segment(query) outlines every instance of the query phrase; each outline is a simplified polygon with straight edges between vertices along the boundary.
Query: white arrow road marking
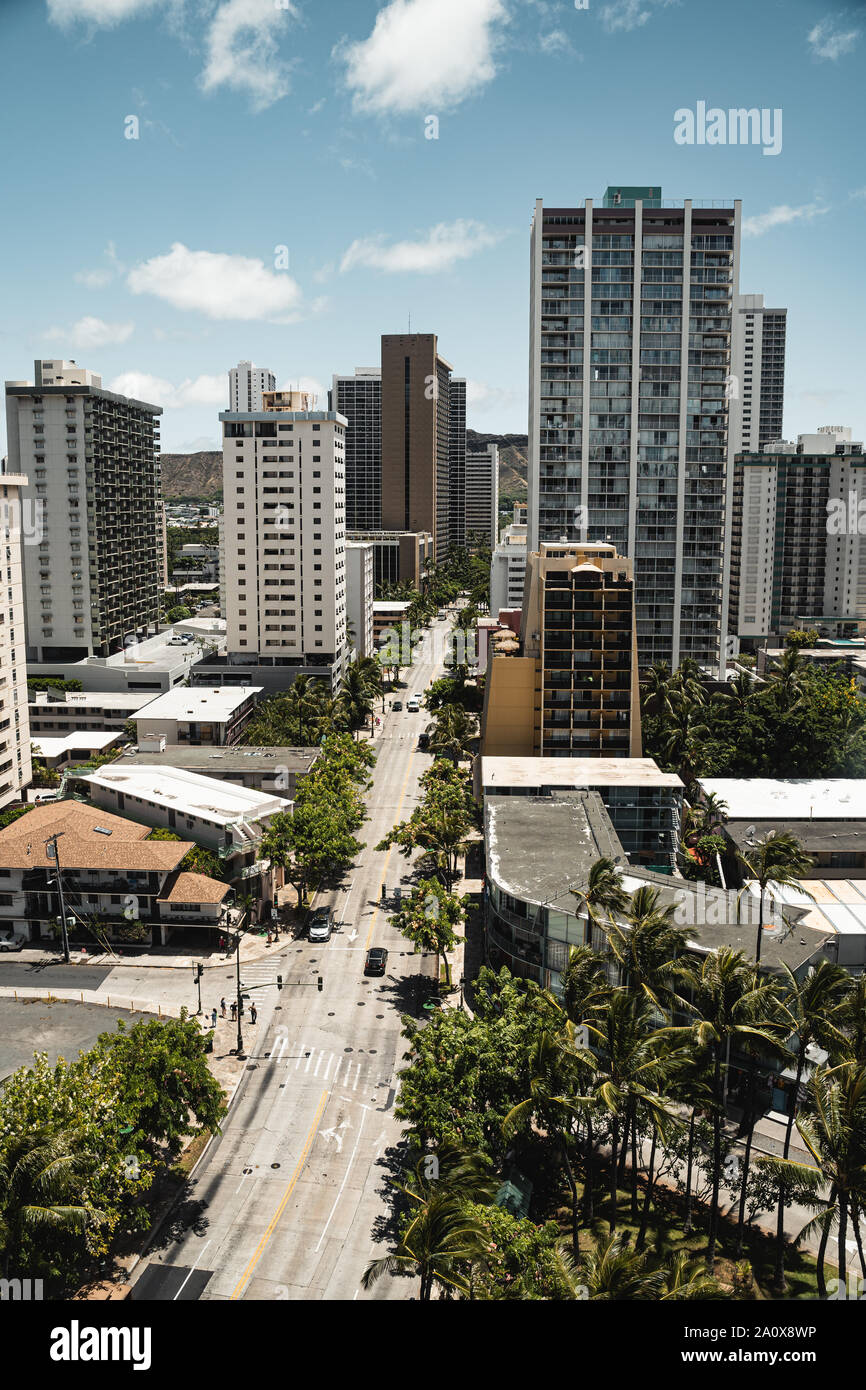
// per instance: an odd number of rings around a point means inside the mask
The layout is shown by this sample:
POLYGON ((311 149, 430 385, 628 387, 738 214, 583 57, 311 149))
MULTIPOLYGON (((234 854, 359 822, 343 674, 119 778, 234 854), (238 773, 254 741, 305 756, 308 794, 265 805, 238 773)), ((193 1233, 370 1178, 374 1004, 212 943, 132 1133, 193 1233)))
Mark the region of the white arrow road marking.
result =
POLYGON ((319 1251, 337 1207, 349 1176, 361 1136, 366 1116, 366 1107, 362 1107, 363 1112, 356 1139, 344 1176, 328 1218, 315 1248, 315 1252, 319 1251))
POLYGON ((333 1138, 337 1146, 337 1151, 342 1152, 343 1139, 344 1137, 342 1131, 351 1127, 351 1122, 345 1119, 338 1126, 325 1130, 320 1130, 320 1137, 325 1138, 333 1138))

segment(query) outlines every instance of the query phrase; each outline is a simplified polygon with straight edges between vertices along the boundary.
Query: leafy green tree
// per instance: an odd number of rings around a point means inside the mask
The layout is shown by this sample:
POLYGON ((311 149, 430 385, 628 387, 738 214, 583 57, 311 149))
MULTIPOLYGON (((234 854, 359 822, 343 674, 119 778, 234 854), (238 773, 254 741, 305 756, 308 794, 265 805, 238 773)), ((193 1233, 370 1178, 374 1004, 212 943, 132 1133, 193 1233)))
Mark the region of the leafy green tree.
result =
POLYGON ((204 1036, 197 1022, 182 1011, 181 1018, 141 1022, 128 1029, 121 1019, 115 1032, 101 1034, 93 1051, 113 1078, 119 1119, 139 1133, 144 1142, 164 1146, 172 1157, 180 1152, 184 1139, 205 1130, 215 1134, 226 1111, 223 1093, 207 1065, 204 1036))
POLYGON ((87 1176, 96 1162, 96 1156, 82 1151, 77 1135, 43 1130, 11 1137, 0 1150, 0 1247, 5 1277, 19 1273, 51 1272, 52 1264, 62 1258, 63 1250, 85 1254, 83 1239, 89 1227, 98 1223, 101 1215, 89 1206, 87 1176))
POLYGON ((433 951, 436 956, 436 977, 438 983, 440 955, 445 958, 447 988, 452 985, 450 964, 446 954, 454 949, 461 939, 455 932, 465 919, 469 898, 450 893, 436 878, 420 879, 407 898, 403 898, 399 908, 390 918, 391 923, 400 933, 414 944, 416 951, 433 951))
POLYGON ((499 1205, 476 1205, 471 1209, 483 1231, 483 1253, 473 1270, 470 1296, 476 1300, 561 1300, 571 1296, 569 1282, 564 1276, 558 1250, 559 1228, 553 1220, 540 1227, 527 1218, 515 1216, 499 1205))
POLYGON ((192 611, 187 605, 178 605, 168 609, 166 613, 166 621, 171 624, 190 619, 193 615, 192 611))

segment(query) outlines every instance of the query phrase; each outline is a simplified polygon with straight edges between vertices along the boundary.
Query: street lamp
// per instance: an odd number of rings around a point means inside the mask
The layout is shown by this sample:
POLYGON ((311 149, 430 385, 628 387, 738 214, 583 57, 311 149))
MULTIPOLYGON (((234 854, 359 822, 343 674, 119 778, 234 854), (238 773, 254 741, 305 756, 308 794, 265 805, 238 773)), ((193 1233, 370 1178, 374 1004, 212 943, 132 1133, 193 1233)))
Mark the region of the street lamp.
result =
MULTIPOLYGON (((239 1060, 244 1060, 246 1055, 243 1050, 242 1025, 241 1026, 242 1005, 239 954, 242 934, 239 921, 236 937, 236 1002, 237 1024, 237 1036, 236 1055, 239 1060)), ((248 912, 250 926, 256 919, 258 910, 254 907, 249 907, 248 912)))

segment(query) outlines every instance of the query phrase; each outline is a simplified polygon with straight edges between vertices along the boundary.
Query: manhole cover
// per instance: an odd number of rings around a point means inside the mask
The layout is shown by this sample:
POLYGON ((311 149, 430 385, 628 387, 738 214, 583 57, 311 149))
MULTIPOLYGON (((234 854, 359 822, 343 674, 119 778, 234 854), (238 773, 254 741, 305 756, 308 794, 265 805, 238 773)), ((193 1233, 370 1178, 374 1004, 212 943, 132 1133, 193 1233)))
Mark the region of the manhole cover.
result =
POLYGON ((357 1006, 360 1007, 364 1007, 366 1003, 366 1001, 357 1001, 357 1006))
POLYGON ((253 1063, 253 1064, 248 1065, 246 1069, 247 1071, 251 1071, 257 1069, 258 1064, 253 1063))
POLYGON ((377 1017, 376 1018, 380 1020, 384 1018, 384 1015, 380 1014, 379 1014, 375 1016, 377 1017))
POLYGON ((353 1051, 353 1047, 345 1047, 343 1052, 350 1053, 353 1051))
POLYGON ((377 1049, 369 1049, 370 1055, 375 1055, 377 1051, 377 1049))
POLYGON ((272 1162, 271 1165, 270 1165, 272 1169, 279 1169, 281 1165, 280 1164, 279 1162, 272 1162))
POLYGON ((334 1011, 329 1011, 328 1016, 331 1017, 335 1016, 335 1015, 334 1011))

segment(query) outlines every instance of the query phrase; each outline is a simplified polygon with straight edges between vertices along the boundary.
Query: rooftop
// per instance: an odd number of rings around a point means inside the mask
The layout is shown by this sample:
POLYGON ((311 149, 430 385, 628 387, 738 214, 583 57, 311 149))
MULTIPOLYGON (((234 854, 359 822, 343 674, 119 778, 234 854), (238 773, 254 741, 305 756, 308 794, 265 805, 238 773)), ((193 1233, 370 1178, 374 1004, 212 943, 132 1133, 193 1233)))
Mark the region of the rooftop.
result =
POLYGON ((124 759, 80 778, 95 787, 101 788, 200 819, 227 826, 273 815, 278 812, 291 810, 292 803, 287 799, 165 764, 157 765, 153 763, 130 765, 124 759))
POLYGON ((798 779, 708 778, 700 781, 699 785, 705 793, 711 792, 727 806, 729 820, 766 820, 775 822, 813 819, 832 820, 857 820, 866 818, 866 779, 798 779))
POLYGON ((681 790, 684 784, 676 774, 662 772, 652 758, 576 758, 487 756, 481 760, 481 780, 483 788, 494 792, 498 788, 524 787, 534 789, 548 786, 573 789, 603 786, 635 786, 662 787, 681 790))
POLYGON ((489 874, 500 888, 517 898, 537 902, 574 904, 569 888, 582 882, 597 859, 604 856, 626 865, 626 857, 597 792, 562 793, 559 797, 507 797, 489 796, 485 798, 485 832, 489 874))
POLYGON ((162 893, 158 899, 159 902, 174 902, 186 904, 211 902, 215 903, 222 902, 232 891, 231 886, 209 876, 198 873, 184 871, 178 873, 173 880, 166 884, 162 893))
POLYGON ((798 841, 808 853, 866 850, 866 826, 858 821, 825 819, 793 820, 788 823, 778 817, 771 820, 739 820, 725 822, 724 831, 738 848, 747 849, 756 841, 775 831, 790 829, 798 841))
POLYGON ((149 841, 150 828, 127 819, 73 800, 66 800, 36 807, 0 831, 0 867, 30 869, 43 867, 48 860, 44 842, 50 835, 59 834, 60 863, 64 869, 119 869, 148 872, 169 871, 175 868, 194 844, 186 841, 149 841))
POLYGON ((81 707, 85 709, 108 707, 114 709, 137 710, 154 700, 153 694, 145 692, 109 691, 99 692, 55 691, 35 692, 31 691, 28 698, 30 706, 38 706, 40 713, 45 709, 53 709, 67 710, 71 708, 81 707))
POLYGON ((275 772, 281 768, 298 776, 306 775, 319 755, 319 748, 269 747, 256 747, 234 746, 216 749, 207 747, 190 747, 183 745, 172 745, 160 753, 155 752, 124 754, 121 766, 164 766, 184 768, 194 771, 217 773, 221 776, 229 774, 263 770, 275 772))
POLYGON ((145 710, 141 711, 138 717, 148 720, 167 720, 192 721, 211 720, 215 722, 226 722, 245 701, 262 693, 263 686, 184 687, 180 686, 152 700, 145 710))
POLYGON ((60 757, 65 753, 77 750, 105 749, 123 736, 121 730, 90 730, 74 731, 62 736, 50 736, 37 733, 31 740, 31 749, 36 755, 51 759, 60 757))

